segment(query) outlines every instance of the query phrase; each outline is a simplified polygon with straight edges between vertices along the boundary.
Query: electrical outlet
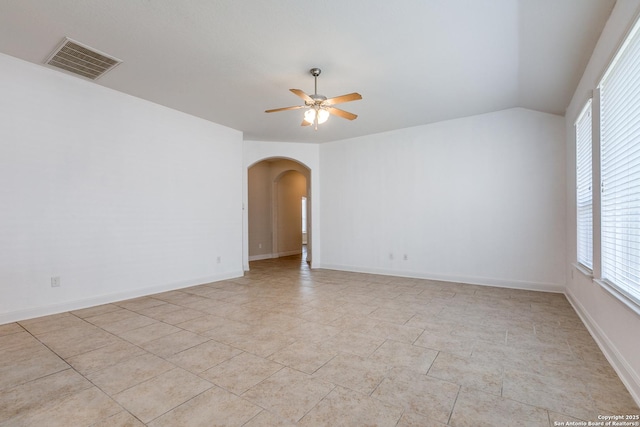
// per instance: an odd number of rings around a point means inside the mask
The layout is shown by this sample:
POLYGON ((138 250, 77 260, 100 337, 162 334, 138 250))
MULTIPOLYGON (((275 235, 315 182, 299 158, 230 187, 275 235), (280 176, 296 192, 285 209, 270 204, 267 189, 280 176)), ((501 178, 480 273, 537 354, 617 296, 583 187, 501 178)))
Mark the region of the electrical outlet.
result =
POLYGON ((221 256, 218 256, 216 260, 217 264, 220 264, 221 262, 221 256))
POLYGON ((51 277, 51 287, 60 287, 60 277, 58 276, 53 276, 55 277, 51 277))

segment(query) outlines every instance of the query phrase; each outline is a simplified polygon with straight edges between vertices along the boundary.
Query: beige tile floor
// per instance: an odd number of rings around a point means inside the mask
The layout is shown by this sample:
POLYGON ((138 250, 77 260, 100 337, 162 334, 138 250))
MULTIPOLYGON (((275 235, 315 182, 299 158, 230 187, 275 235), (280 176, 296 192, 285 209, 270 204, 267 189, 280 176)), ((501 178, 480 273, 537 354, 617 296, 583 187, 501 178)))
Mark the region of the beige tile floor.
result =
POLYGON ((553 426, 556 421, 596 421, 598 415, 636 414, 640 411, 563 295, 323 270, 309 270, 299 257, 254 262, 245 277, 0 326, 0 426, 457 426, 553 426))

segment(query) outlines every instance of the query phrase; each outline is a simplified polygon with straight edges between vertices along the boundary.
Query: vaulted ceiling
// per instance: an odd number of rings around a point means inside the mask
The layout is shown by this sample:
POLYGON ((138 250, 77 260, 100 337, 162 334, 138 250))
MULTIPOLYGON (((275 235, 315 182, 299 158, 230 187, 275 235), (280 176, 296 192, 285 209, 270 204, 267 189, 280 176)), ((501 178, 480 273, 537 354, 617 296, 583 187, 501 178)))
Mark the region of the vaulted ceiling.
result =
POLYGON ((65 36, 121 59, 123 63, 94 83, 179 110, 242 131, 246 140, 324 142, 392 130, 521 106, 562 116, 616 0, 252 0, 3 0, 0 4, 0 52, 42 65, 65 36), (263 110, 301 104, 300 100, 287 89, 296 88, 313 94, 312 66, 323 69, 318 81, 318 92, 329 97, 356 91, 363 95, 362 100, 340 105, 359 116, 354 122, 333 116, 315 132, 312 127, 301 127, 302 112, 298 110, 267 114, 263 110))

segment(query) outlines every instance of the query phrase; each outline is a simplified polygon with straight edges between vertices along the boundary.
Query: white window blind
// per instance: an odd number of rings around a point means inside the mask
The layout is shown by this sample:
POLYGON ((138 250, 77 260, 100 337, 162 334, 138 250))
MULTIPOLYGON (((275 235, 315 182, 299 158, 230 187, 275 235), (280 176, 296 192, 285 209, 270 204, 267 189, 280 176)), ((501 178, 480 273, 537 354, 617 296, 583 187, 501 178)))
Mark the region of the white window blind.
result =
POLYGON ((577 186, 576 190, 577 210, 577 261, 584 266, 591 270, 593 269, 593 208, 592 185, 592 115, 591 100, 589 100, 575 123, 576 139, 576 178, 577 186))
POLYGON ((640 306, 640 35, 637 22, 633 30, 614 59, 599 85, 601 97, 601 151, 602 199, 601 203, 602 227, 602 279, 640 306))

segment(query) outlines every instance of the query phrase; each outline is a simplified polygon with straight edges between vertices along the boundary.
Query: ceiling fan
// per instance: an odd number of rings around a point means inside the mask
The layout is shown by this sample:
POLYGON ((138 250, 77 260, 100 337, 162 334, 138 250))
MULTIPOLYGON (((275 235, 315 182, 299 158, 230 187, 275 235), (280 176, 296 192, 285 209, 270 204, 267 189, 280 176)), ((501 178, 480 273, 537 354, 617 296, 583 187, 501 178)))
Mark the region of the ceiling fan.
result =
POLYGON ((317 93, 317 79, 321 72, 321 68, 311 68, 310 73, 314 78, 315 83, 313 95, 308 95, 303 91, 299 89, 290 89, 290 91, 301 98, 305 101, 305 105, 294 106, 267 110, 264 112, 268 113, 306 108, 301 126, 306 126, 315 125, 315 131, 318 125, 326 122, 330 115, 335 115, 350 120, 356 119, 358 115, 333 107, 337 104, 363 99, 361 95, 356 92, 331 98, 321 95, 317 93))

